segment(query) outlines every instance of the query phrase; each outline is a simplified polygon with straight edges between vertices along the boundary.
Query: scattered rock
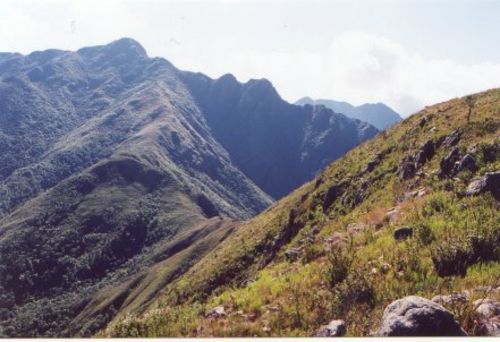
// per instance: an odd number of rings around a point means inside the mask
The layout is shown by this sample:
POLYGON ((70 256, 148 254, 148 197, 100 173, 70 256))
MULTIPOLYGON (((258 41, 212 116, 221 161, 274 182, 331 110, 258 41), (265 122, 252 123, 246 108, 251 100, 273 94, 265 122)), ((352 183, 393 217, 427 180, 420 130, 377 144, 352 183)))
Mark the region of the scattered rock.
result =
POLYGON ((484 146, 482 150, 483 154, 483 159, 486 163, 490 163, 494 162, 499 159, 500 159, 500 143, 496 143, 492 145, 488 145, 484 146))
POLYGON ((399 241, 402 240, 407 239, 407 238, 412 236, 413 234, 413 228, 409 227, 399 227, 401 228, 397 228, 394 232, 394 238, 399 241))
POLYGON ((495 172, 489 172, 484 175, 473 180, 468 186, 466 191, 466 195, 472 196, 487 192, 491 192, 496 199, 500 201, 500 170, 495 172))
POLYGON ((390 221, 394 220, 399 212, 399 207, 392 207, 394 208, 390 208, 386 213, 386 215, 390 221))
POLYGON ((476 307, 475 311, 481 315, 486 318, 492 318, 492 317, 500 315, 500 302, 490 299, 480 299, 473 302, 475 309, 476 307))
POLYGON ((325 196, 323 203, 323 212, 327 211, 329 207, 333 204, 335 200, 341 196, 344 190, 344 185, 342 184, 335 184, 337 185, 332 185, 328 190, 325 196))
POLYGON ((378 272, 377 268, 373 267, 370 272, 371 275, 374 276, 378 274, 378 272))
POLYGON ((275 312, 279 311, 279 307, 277 306, 269 306, 268 308, 270 312, 275 312))
POLYGON ((360 223, 350 223, 349 225, 348 223, 347 230, 348 234, 353 235, 359 234, 367 228, 366 224, 360 223))
POLYGON ((435 146, 433 141, 432 140, 428 140, 427 142, 422 145, 420 149, 415 158, 415 162, 417 166, 419 166, 424 165, 427 161, 431 159, 435 153, 435 146))
POLYGON ((329 237, 325 238, 325 250, 329 251, 330 250, 334 247, 336 247, 347 244, 348 240, 346 236, 343 234, 339 232, 335 232, 329 237))
POLYGON ((424 298, 416 296, 409 296, 395 301, 388 305, 384 311, 381 327, 377 334, 380 336, 466 336, 466 334, 455 320, 453 315, 441 305, 424 298))
POLYGON ((399 174, 401 179, 406 180, 412 178, 415 174, 416 170, 415 165, 414 163, 408 160, 404 160, 401 165, 399 174))
POLYGON ((444 139, 443 144, 445 146, 455 146, 460 140, 460 134, 458 130, 456 130, 454 131, 444 139))
POLYGON ((440 166, 441 174, 442 176, 451 175, 456 161, 458 161, 459 157, 459 152, 458 148, 454 147, 448 154, 440 161, 440 166))
POLYGON ((475 172, 477 171, 476 159, 471 155, 470 154, 466 154, 460 161, 457 166, 455 172, 457 173, 468 170, 468 171, 475 172))
POLYGON ((404 200, 407 200, 411 198, 418 197, 423 197, 426 193, 427 195, 427 190, 424 188, 420 188, 420 189, 413 191, 405 193, 403 197, 404 200))
POLYGON ((346 333, 346 326, 345 321, 341 320, 333 320, 327 325, 325 325, 319 328, 316 334, 316 337, 337 337, 344 336, 346 333))
POLYGON ((496 293, 500 294, 500 287, 494 288, 496 287, 490 286, 480 286, 473 289, 474 292, 479 292, 483 294, 496 293))
POLYGON ((432 300, 434 302, 445 305, 449 305, 464 304, 468 302, 469 296, 467 293, 453 293, 450 295, 438 295, 433 297, 432 300))
POLYGON ((385 153, 378 153, 375 157, 374 159, 369 162, 368 163, 363 173, 368 173, 373 171, 380 163, 384 157, 385 155, 385 153))
POLYGON ((428 121, 428 118, 427 117, 423 117, 419 122, 419 127, 421 127, 421 128, 425 126, 425 125, 428 121))
POLYGON ((218 318, 225 317, 226 315, 225 311, 224 306, 220 305, 222 306, 218 306, 210 310, 206 315, 207 318, 218 318))
POLYGON ((500 337, 500 316, 498 316, 488 320, 484 320, 480 321, 478 325, 477 332, 479 336, 483 336, 500 337))
POLYGON ((382 264, 381 268, 381 272, 385 274, 386 274, 390 271, 391 267, 391 265, 387 263, 383 263, 385 264, 382 264))
POLYGON ((316 235, 320 232, 321 228, 317 225, 316 225, 311 229, 311 233, 315 235, 316 235))
POLYGON ((297 260, 300 256, 301 252, 300 248, 292 248, 285 251, 285 256, 289 261, 293 261, 297 260))

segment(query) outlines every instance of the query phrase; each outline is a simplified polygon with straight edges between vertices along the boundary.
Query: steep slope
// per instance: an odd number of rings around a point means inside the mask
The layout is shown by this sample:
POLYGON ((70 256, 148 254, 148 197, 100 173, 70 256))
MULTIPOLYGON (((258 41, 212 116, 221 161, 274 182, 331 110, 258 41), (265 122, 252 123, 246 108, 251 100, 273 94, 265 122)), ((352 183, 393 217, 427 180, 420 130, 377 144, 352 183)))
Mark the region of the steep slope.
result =
POLYGON ((341 113, 351 118, 357 119, 371 124, 381 130, 382 130, 402 120, 401 116, 385 104, 381 103, 368 103, 358 106, 354 106, 346 102, 337 101, 325 99, 319 99, 315 100, 309 97, 305 97, 298 100, 295 104, 300 105, 310 104, 311 105, 322 105, 338 113, 341 113))
POLYGON ((344 154, 353 147, 374 136, 378 132, 374 127, 358 120, 352 120, 323 107, 303 106, 292 105, 282 100, 268 79, 251 80, 244 84, 239 83, 232 75, 228 74, 213 80, 201 74, 186 73, 181 76, 198 102, 217 140, 226 148, 235 164, 264 191, 275 198, 280 198, 312 178, 327 165, 344 154))
MULTIPOLYGON (((249 144, 232 146, 225 141, 219 127, 212 119, 219 109, 233 106, 232 98, 223 90, 202 102, 187 76, 162 58, 150 58, 138 43, 130 39, 122 39, 106 45, 81 49, 75 52, 51 50, 28 54, 0 54, 0 231, 0 335, 9 337, 91 335, 121 310, 141 312, 164 286, 180 275, 240 226, 239 221, 253 216, 272 204, 272 198, 255 183, 259 179, 258 162, 267 167, 284 147, 250 164, 241 163, 239 148, 256 157, 249 144), (211 101, 220 101, 220 107, 207 109, 211 101)), ((340 155, 333 148, 343 152, 377 133, 373 127, 334 114, 329 110, 309 108, 305 110, 281 101, 271 86, 252 96, 244 96, 245 111, 236 113, 259 117, 257 121, 286 121, 298 111, 312 127, 310 133, 323 132, 324 138, 317 140, 277 122, 271 127, 288 130, 289 141, 315 145, 306 149, 311 156, 299 161, 294 151, 293 158, 305 170, 290 177, 284 167, 279 170, 287 181, 280 189, 282 195, 312 176, 325 162, 340 155), (341 142, 332 134, 345 138, 348 142, 341 142), (341 135, 344 130, 353 136, 341 135), (278 107, 268 107, 277 101, 278 107)), ((275 131, 260 129, 252 133, 271 145, 275 131)), ((238 121, 230 128, 242 132, 246 121, 238 121)))
POLYGON ((101 287, 123 281, 125 277, 153 264, 154 249, 213 216, 236 218, 250 217, 269 205, 272 200, 232 164, 226 151, 211 135, 203 117, 177 75, 178 71, 164 60, 148 58, 141 46, 128 38, 101 47, 87 48, 74 52, 50 51, 24 56, 14 55, 1 65, 12 63, 17 67, 2 68, 2 156, 5 167, 1 184, 0 253, 3 333, 9 336, 58 335, 101 287))
POLYGON ((485 324, 475 311, 474 300, 487 297, 499 300, 500 268, 500 88, 428 107, 353 150, 331 165, 320 175, 242 226, 180 278, 166 287, 163 295, 141 316, 127 315, 123 311, 101 335, 106 336, 312 336, 321 325, 333 319, 345 319, 349 337, 376 334, 384 307, 396 299, 413 294, 429 298, 464 291, 464 300, 443 302, 470 335, 481 334, 485 324))

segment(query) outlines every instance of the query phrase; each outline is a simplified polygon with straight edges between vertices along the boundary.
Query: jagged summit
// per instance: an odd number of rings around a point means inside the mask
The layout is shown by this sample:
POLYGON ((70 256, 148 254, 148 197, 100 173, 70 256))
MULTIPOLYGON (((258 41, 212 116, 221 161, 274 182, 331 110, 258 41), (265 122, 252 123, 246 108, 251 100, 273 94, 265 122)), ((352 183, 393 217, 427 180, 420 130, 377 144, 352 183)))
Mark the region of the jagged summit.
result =
POLYGON ((295 104, 302 105, 323 105, 338 113, 341 113, 351 118, 358 119, 369 123, 380 129, 384 129, 392 125, 397 122, 401 121, 401 116, 388 106, 382 103, 366 103, 359 106, 354 106, 347 102, 324 99, 319 99, 315 100, 310 97, 304 97, 295 102, 295 104))
POLYGON ((122 38, 105 45, 86 47, 78 50, 77 53, 86 57, 99 57, 103 59, 117 59, 121 62, 126 61, 134 61, 148 58, 146 51, 140 43, 131 38, 122 38))

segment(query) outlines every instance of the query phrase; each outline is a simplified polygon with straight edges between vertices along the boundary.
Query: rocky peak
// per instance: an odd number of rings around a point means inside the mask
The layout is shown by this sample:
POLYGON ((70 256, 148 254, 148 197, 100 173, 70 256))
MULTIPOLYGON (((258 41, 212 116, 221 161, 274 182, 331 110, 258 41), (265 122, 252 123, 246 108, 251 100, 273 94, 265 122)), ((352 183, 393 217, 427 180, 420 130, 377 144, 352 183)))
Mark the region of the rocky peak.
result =
POLYGON ((97 58, 98 61, 106 60, 111 61, 116 60, 116 62, 124 63, 128 61, 131 62, 147 58, 148 57, 145 49, 136 41, 130 38, 122 38, 106 45, 82 48, 76 52, 84 57, 91 58, 97 58))

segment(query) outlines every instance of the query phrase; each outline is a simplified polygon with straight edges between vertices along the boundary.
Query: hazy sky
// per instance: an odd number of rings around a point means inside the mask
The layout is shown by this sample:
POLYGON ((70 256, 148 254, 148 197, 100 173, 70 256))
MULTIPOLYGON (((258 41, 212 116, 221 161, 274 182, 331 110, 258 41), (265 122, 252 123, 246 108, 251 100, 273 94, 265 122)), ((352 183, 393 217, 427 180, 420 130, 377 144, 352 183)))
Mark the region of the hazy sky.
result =
POLYGON ((150 56, 162 56, 181 69, 200 71, 214 78, 230 71, 242 82, 252 78, 269 78, 285 99, 292 102, 303 96, 343 100, 356 104, 382 101, 406 116, 425 105, 474 92, 500 86, 500 0, 389 1, 279 0, 210 0, 202 1, 104 0, 54 1, 0 0, 0 51, 28 53, 35 50, 54 48, 74 50, 84 46, 103 44, 122 37, 132 37, 144 46, 150 56))

